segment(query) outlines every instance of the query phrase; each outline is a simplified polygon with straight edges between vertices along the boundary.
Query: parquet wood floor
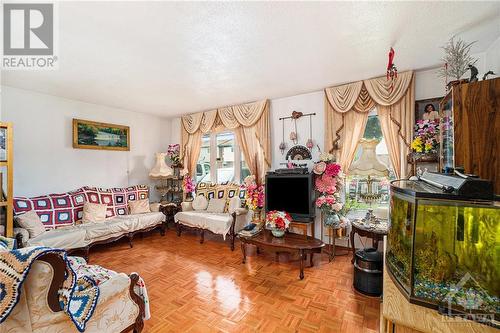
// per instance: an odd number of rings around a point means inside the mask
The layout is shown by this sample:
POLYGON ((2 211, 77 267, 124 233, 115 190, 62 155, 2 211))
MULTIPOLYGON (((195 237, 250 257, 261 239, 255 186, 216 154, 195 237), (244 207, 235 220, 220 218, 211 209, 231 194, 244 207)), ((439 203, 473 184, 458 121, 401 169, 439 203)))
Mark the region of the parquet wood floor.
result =
POLYGON ((314 267, 305 269, 305 277, 302 281, 298 279, 298 262, 277 263, 273 253, 265 251, 258 256, 247 257, 247 264, 241 264, 241 254, 238 243, 234 252, 230 251, 228 245, 215 237, 207 237, 204 244, 199 244, 197 235, 185 233, 179 238, 171 228, 163 238, 157 232, 134 239, 134 246, 131 250, 125 241, 99 247, 90 251, 90 262, 124 273, 138 272, 145 280, 150 298, 152 317, 145 325, 145 332, 324 332, 373 333, 379 330, 380 299, 366 297, 355 292, 352 287, 353 271, 349 256, 336 257, 330 264, 326 254, 314 256, 314 267))

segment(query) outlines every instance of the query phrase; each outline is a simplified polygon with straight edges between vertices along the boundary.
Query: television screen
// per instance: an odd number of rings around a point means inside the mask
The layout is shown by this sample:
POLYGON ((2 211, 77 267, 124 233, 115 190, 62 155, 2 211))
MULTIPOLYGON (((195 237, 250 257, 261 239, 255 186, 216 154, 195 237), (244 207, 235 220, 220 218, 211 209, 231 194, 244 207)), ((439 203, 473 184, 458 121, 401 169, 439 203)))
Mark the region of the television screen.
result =
POLYGON ((310 175, 305 175, 303 176, 274 176, 266 178, 266 211, 276 210, 288 212, 295 218, 299 216, 306 217, 312 215, 311 211, 312 201, 312 190, 310 187, 310 175))

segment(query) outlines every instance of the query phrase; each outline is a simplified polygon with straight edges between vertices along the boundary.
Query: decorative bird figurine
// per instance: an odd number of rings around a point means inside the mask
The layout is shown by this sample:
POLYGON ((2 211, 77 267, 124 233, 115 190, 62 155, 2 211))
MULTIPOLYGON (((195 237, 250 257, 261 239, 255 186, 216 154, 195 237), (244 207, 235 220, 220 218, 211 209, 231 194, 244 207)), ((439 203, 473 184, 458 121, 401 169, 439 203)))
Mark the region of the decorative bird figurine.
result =
POLYGON ((497 75, 492 71, 491 70, 489 71, 483 75, 483 76, 482 80, 486 80, 489 74, 490 75, 497 75))
POLYGON ((477 82, 478 80, 477 76, 478 76, 479 73, 477 68, 471 64, 470 65, 469 63, 468 68, 471 72, 471 76, 469 82, 477 82))

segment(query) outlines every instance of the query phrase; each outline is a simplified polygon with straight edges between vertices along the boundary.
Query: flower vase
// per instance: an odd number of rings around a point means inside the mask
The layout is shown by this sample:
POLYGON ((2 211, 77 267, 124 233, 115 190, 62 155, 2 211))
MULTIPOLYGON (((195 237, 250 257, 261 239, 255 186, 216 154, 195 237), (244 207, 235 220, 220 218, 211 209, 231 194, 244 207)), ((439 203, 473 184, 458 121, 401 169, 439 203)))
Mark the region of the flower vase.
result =
POLYGON ((335 213, 327 213, 326 215, 325 213, 324 224, 325 226, 334 228, 338 228, 339 224, 340 224, 340 220, 339 216, 335 213))
POLYGON ((283 229, 273 228, 272 227, 271 232, 274 237, 280 238, 284 236, 285 232, 285 230, 283 229))
POLYGON ((193 193, 189 192, 185 194, 187 195, 186 196, 185 201, 190 202, 192 202, 194 200, 193 193))
POLYGON ((262 221, 261 216, 261 209, 259 208, 255 208, 257 209, 253 210, 253 215, 252 222, 256 224, 258 224, 262 221))

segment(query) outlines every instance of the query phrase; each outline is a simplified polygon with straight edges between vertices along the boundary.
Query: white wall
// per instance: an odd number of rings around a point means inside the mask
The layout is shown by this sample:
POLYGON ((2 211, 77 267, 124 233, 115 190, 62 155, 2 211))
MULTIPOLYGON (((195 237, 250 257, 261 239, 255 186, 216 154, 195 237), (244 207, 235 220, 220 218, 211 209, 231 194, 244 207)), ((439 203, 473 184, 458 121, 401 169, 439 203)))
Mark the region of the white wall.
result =
MULTIPOLYGON (((148 174, 155 161, 155 152, 165 151, 170 140, 171 120, 145 114, 72 100, 4 86, 2 86, 2 121, 12 122, 14 127, 14 193, 18 196, 29 196, 69 191, 85 185, 104 187, 119 187, 137 184, 151 184, 148 174), (72 148, 72 118, 119 124, 130 126, 131 138, 131 151, 116 151, 77 149, 72 148)), ((156 192, 151 190, 152 198, 156 198, 156 192)))

